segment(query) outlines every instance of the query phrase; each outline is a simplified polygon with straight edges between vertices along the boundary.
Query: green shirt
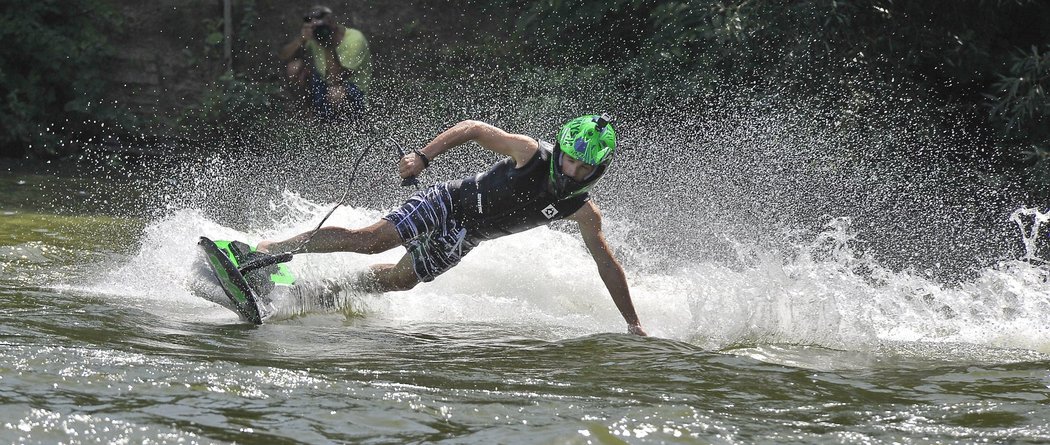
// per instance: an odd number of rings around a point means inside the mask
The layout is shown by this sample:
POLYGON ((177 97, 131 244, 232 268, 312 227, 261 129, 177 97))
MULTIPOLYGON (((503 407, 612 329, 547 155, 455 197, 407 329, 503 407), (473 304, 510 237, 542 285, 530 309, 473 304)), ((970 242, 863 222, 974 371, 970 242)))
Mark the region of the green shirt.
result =
MULTIPOLYGON (((343 38, 335 50, 341 66, 352 72, 350 79, 361 91, 367 93, 372 76, 371 57, 366 38, 360 31, 346 26, 343 38)), ((310 40, 307 44, 307 48, 313 59, 315 66, 322 77, 327 73, 326 62, 316 41, 310 40)))

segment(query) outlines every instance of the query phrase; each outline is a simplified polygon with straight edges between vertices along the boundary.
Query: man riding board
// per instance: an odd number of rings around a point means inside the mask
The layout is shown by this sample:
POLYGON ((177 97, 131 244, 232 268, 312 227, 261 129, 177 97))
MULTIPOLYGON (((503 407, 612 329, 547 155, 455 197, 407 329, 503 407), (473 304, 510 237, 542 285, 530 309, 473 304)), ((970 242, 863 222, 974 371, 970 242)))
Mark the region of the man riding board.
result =
POLYGON ((463 121, 443 132, 421 149, 414 150, 399 160, 399 175, 404 178, 416 176, 445 151, 472 141, 491 151, 508 157, 481 174, 458 180, 436 184, 414 194, 400 207, 368 227, 353 229, 328 226, 281 241, 262 241, 257 248, 273 253, 286 252, 301 245, 301 252, 316 253, 333 252, 380 253, 402 244, 408 251, 397 264, 376 264, 371 267, 372 286, 379 292, 407 290, 422 282, 428 282, 457 264, 463 256, 482 241, 534 228, 559 219, 569 219, 577 222, 586 247, 595 261, 601 278, 632 334, 646 335, 635 311, 623 269, 614 257, 602 231, 600 210, 589 198, 588 191, 605 174, 611 163, 616 146, 616 134, 607 116, 589 115, 574 119, 562 127, 553 146, 525 135, 508 133, 489 124, 477 121, 463 121))

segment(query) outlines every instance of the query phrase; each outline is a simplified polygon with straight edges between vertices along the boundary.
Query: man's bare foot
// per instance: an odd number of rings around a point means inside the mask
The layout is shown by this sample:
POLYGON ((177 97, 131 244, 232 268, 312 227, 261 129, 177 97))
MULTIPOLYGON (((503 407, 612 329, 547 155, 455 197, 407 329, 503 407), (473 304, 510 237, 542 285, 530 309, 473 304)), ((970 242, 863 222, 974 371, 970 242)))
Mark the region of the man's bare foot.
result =
POLYGON ((259 243, 256 248, 257 251, 267 253, 269 252, 269 247, 275 242, 267 240, 266 240, 259 242, 259 243))

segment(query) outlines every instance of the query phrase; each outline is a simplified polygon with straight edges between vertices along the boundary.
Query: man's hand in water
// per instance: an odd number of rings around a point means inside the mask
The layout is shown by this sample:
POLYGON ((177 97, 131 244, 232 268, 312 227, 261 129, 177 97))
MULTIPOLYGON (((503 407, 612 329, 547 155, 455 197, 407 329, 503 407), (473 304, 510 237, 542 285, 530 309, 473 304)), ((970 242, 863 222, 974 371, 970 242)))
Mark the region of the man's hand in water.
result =
POLYGON ((628 331, 629 333, 641 336, 648 336, 648 335, 643 329, 640 325, 629 325, 628 331))

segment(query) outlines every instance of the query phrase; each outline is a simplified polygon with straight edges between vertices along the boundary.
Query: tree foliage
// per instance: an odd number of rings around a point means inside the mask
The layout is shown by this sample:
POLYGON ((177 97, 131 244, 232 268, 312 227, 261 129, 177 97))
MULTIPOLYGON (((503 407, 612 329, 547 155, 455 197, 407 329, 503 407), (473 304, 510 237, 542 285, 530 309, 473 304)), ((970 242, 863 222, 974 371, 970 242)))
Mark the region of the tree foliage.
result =
POLYGON ((891 0, 809 0, 801 1, 761 0, 738 2, 719 0, 659 1, 655 0, 571 1, 518 2, 525 11, 516 24, 520 35, 557 63, 580 64, 611 62, 634 64, 650 70, 669 62, 681 70, 714 69, 719 75, 767 75, 780 72, 795 73, 802 78, 785 80, 810 82, 807 76, 816 73, 842 73, 844 61, 869 60, 887 75, 902 74, 931 85, 950 78, 955 87, 988 81, 1003 64, 1006 54, 1015 48, 1044 43, 1050 38, 1050 7, 1037 1, 937 0, 906 2, 891 0))
POLYGON ((1034 0, 929 0, 918 2, 891 0, 670 0, 564 0, 518 1, 512 4, 523 11, 516 24, 519 37, 538 50, 548 65, 567 67, 595 64, 613 67, 611 81, 626 93, 646 99, 670 98, 678 102, 718 94, 720 85, 753 87, 755 93, 793 91, 807 97, 820 97, 839 107, 864 106, 854 99, 859 96, 875 99, 894 93, 968 117, 979 133, 997 134, 1006 139, 1005 149, 1025 152, 1028 176, 1047 176, 1048 102, 1047 95, 1048 51, 1037 50, 1050 43, 1050 3, 1034 0), (973 112, 990 107, 991 114, 973 112))
POLYGON ((20 156, 31 153, 40 156, 55 156, 62 150, 58 134, 74 132, 86 122, 99 123, 116 118, 119 112, 102 104, 101 99, 105 87, 104 58, 112 52, 106 32, 119 24, 117 16, 105 3, 95 0, 69 2, 58 0, 6 0, 0 4, 0 38, 4 43, 0 49, 0 115, 5 116, 0 132, 0 156, 20 156))
POLYGON ((1013 145, 1022 156, 1022 160, 1032 174, 1033 189, 1037 194, 1050 195, 1050 93, 1050 44, 1042 51, 1033 46, 1027 51, 1016 51, 1011 58, 1011 63, 1007 73, 999 75, 999 80, 992 85, 992 93, 986 95, 990 106, 990 120, 994 123, 1007 143, 1013 145))

